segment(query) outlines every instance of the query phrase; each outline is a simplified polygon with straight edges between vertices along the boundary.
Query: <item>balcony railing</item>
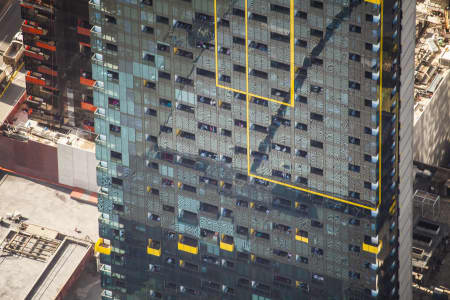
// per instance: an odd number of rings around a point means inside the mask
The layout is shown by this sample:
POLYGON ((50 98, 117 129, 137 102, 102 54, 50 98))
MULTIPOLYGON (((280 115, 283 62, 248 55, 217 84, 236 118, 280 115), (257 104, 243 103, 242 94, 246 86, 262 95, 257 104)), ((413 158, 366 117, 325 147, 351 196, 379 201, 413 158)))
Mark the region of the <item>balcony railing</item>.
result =
POLYGON ((105 242, 103 238, 99 238, 95 245, 95 251, 106 255, 110 255, 111 253, 111 245, 106 243, 105 242))
POLYGON ((107 165, 103 165, 102 163, 104 163, 100 161, 97 165, 96 167, 96 171, 98 172, 107 173, 107 169, 108 171, 107 165))
POLYGON ((302 230, 296 229, 296 233, 295 238, 297 241, 301 241, 302 242, 307 243, 309 242, 307 232, 303 232, 302 230))
POLYGON ((56 44, 52 41, 47 43, 37 40, 39 41, 35 41, 35 46, 41 48, 51 51, 56 51, 56 46, 53 44, 56 44))
POLYGON ((196 255, 198 254, 198 242, 194 239, 186 237, 181 234, 179 234, 178 249, 178 250, 182 251, 196 255))
POLYGON ((91 30, 90 30, 92 34, 98 36, 96 37, 101 38, 102 28, 99 26, 96 25, 92 26, 91 30))
POLYGON ((42 74, 29 71, 28 71, 25 77, 27 83, 30 83, 42 86, 46 86, 46 83, 45 78, 39 76, 42 74))
POLYGON ((94 116, 100 119, 105 119, 106 115, 105 113, 105 109, 100 107, 99 109, 98 107, 94 113, 94 116))
POLYGON ((97 109, 97 107, 90 103, 86 102, 81 102, 81 109, 92 112, 95 112, 97 109))
POLYGON ((147 254, 159 257, 160 255, 161 257, 161 243, 157 241, 153 241, 152 239, 148 239, 147 252, 147 254))
POLYGON ((80 20, 78 20, 77 33, 81 35, 84 35, 89 37, 91 32, 91 27, 88 22, 80 20))
POLYGON ((382 241, 380 240, 378 244, 379 245, 375 245, 370 243, 366 243, 364 242, 362 246, 362 250, 370 253, 377 254, 381 251, 382 247, 382 241))
POLYGON ((22 25, 22 32, 37 35, 47 35, 48 31, 47 30, 42 28, 42 27, 37 26, 37 24, 35 24, 35 22, 25 20, 23 24, 22 25))
POLYGON ((37 70, 38 72, 46 74, 51 76, 56 77, 58 76, 58 72, 49 68, 49 67, 42 65, 37 68, 37 70))
POLYGON ((27 45, 25 46, 24 55, 38 60, 44 61, 48 60, 50 56, 43 53, 39 48, 31 47, 27 45))
POLYGON ((93 125, 93 122, 84 120, 82 126, 83 129, 87 131, 94 132, 95 132, 95 129, 93 125))
POLYGON ((220 247, 221 249, 229 252, 233 252, 234 250, 234 242, 233 237, 223 234, 222 235, 220 241, 220 247))
POLYGON ((80 84, 90 87, 93 87, 95 84, 95 80, 93 80, 93 79, 82 76, 80 76, 80 84))

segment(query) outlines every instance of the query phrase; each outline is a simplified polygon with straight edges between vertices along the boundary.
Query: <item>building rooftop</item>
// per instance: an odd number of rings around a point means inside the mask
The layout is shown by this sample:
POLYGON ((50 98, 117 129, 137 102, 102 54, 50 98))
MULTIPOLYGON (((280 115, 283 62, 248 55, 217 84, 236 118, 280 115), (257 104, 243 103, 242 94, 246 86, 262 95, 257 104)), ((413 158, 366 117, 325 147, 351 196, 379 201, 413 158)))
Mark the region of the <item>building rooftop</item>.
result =
POLYGON ((38 183, 24 178, 11 175, 6 175, 0 182, 0 217, 5 217, 7 213, 13 213, 17 211, 30 223, 37 224, 53 229, 63 234, 85 239, 86 237, 90 240, 95 241, 98 239, 98 208, 92 205, 76 201, 70 198, 71 190, 38 183), (76 227, 81 233, 73 231, 76 227))
POLYGON ((89 253, 93 247, 91 242, 68 236, 62 235, 55 231, 40 226, 32 225, 27 225, 17 226, 12 225, 13 229, 1 226, 0 233, 2 252, 2 261, 0 265, 0 272, 9 276, 3 276, 4 280, 0 280, 0 287, 3 299, 55 299, 66 284, 78 266, 89 253))
POLYGON ((0 226, 0 238, 2 253, 0 260, 0 274, 8 274, 8 276, 0 276, 1 299, 54 299, 88 252, 92 250, 92 242, 98 239, 97 207, 70 199, 70 190, 37 183, 23 178, 10 175, 6 175, 0 181, 0 210, 3 221, 0 226), (27 225, 23 226, 6 218, 20 214, 27 225), (17 247, 11 247, 16 253, 5 248, 8 243, 17 247), (36 252, 38 248, 48 249, 48 251, 36 252), (25 243, 19 241, 29 241, 25 243))
POLYGON ((446 27, 446 19, 447 15, 441 6, 430 0, 417 1, 416 10, 417 14, 416 21, 416 40, 415 59, 416 63, 415 72, 415 90, 414 95, 415 99, 414 114, 414 125, 419 119, 423 112, 432 99, 441 84, 443 84, 450 69, 450 46, 448 46, 449 31, 446 27))

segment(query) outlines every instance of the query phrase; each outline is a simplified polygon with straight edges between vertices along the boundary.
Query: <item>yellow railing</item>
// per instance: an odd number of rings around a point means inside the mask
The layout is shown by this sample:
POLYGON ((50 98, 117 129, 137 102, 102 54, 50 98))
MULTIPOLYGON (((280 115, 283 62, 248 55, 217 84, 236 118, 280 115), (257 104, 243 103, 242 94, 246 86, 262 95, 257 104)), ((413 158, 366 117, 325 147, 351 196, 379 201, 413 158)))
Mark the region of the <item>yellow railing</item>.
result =
POLYGON ((184 244, 180 242, 178 242, 178 250, 193 254, 198 254, 198 248, 196 247, 191 246, 184 244))
POLYGON ((179 237, 178 246, 178 250, 182 251, 196 255, 198 254, 198 246, 193 246, 185 244, 182 241, 183 237, 180 233, 179 237))
POLYGON ((365 2, 367 2, 379 5, 381 4, 382 0, 365 0, 365 2))
POLYGON ((308 237, 306 236, 302 236, 300 233, 298 229, 296 231, 295 239, 298 241, 305 242, 303 243, 308 243, 309 241, 308 237))
POLYGON ((152 243, 153 243, 152 239, 148 239, 147 252, 147 254, 159 257, 160 255, 161 257, 161 246, 159 246, 159 249, 153 248, 152 247, 152 243))
POLYGON ((104 243, 104 239, 103 238, 99 238, 97 242, 95 244, 95 248, 94 246, 95 251, 106 255, 110 255, 111 253, 111 245, 108 245, 104 243))
POLYGON ((381 240, 377 246, 371 245, 364 243, 363 243, 362 247, 363 251, 369 252, 374 254, 378 254, 381 251, 382 247, 382 242, 381 240))
POLYGON ((295 239, 298 241, 302 241, 300 242, 308 243, 309 241, 310 240, 306 237, 301 236, 297 235, 296 234, 295 239))
POLYGON ((224 237, 224 235, 222 235, 222 237, 220 241, 220 247, 221 249, 229 252, 233 252, 234 250, 234 243, 232 242, 231 244, 223 241, 224 237))

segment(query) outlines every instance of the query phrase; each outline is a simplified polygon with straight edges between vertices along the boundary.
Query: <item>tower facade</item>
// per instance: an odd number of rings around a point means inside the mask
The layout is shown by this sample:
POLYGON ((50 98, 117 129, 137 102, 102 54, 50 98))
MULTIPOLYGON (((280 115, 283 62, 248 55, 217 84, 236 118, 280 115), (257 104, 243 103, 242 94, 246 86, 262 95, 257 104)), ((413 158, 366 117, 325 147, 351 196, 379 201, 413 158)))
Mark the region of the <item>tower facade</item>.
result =
POLYGON ((26 88, 28 97, 26 102, 32 118, 44 124, 55 127, 70 126, 76 126, 94 132, 93 114, 96 109, 93 105, 92 91, 93 92, 90 61, 91 56, 90 41, 89 7, 87 0, 74 1, 70 0, 20 0, 22 17, 24 21, 22 28, 24 47, 24 67, 27 71, 26 78, 26 88))
POLYGON ((360 0, 299 1, 295 0, 136 0, 132 1, 90 0, 92 66, 97 143, 99 198, 99 240, 95 247, 101 254, 103 299, 332 299, 411 298, 410 229, 412 187, 409 175, 412 169, 411 149, 414 34, 414 5, 404 1, 360 0))

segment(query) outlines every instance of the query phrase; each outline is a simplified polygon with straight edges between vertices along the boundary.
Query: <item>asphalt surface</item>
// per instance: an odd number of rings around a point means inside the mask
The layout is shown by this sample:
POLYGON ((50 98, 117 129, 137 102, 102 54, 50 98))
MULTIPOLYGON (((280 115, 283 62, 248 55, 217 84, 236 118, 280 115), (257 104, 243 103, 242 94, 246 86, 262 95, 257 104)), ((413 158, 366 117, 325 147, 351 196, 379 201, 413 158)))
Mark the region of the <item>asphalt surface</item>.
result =
POLYGON ((3 13, 5 14, 0 15, 0 52, 4 52, 13 38, 16 33, 20 30, 21 25, 23 21, 21 17, 21 12, 20 8, 19 1, 13 0, 15 1, 11 1, 10 7, 3 13))

